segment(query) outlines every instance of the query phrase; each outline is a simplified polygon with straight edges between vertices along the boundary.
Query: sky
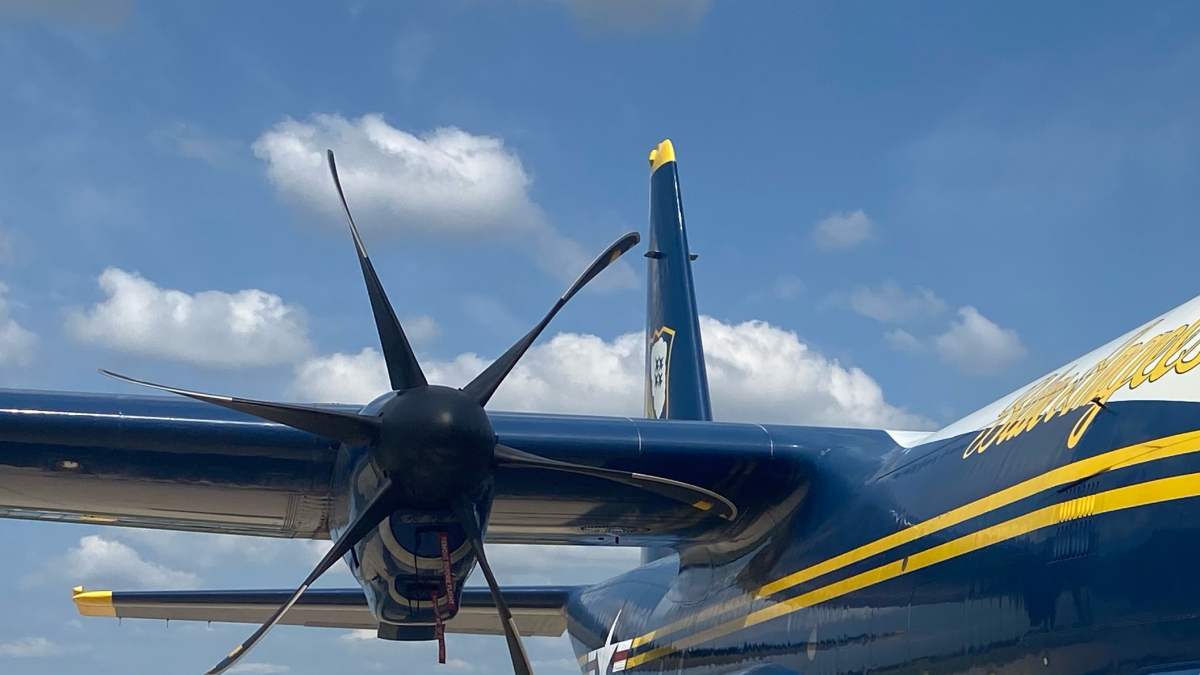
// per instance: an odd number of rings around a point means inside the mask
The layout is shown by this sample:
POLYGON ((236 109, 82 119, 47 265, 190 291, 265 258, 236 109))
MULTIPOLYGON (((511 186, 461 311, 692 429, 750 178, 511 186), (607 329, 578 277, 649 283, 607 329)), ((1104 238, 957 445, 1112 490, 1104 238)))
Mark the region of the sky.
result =
MULTIPOLYGON (((95 373, 98 366, 191 389, 283 400, 364 402, 387 385, 360 273, 321 155, 336 151, 346 193, 383 282, 432 380, 461 386, 532 326, 591 258, 625 231, 646 229, 648 151, 667 137, 676 148, 716 417, 729 420, 912 429, 937 429, 1200 293, 1200 277, 1179 253, 1193 242, 1200 215, 1200 8, 1193 3, 944 3, 922 12, 902 3, 693 0, 510 0, 150 3, 137 0, 0 0, 0 387, 130 392, 95 373)), ((252 630, 246 628, 78 618, 69 588, 283 588, 300 581, 322 551, 320 544, 1 521, 0 671, 157 673, 207 669, 252 630)), ((642 403, 646 265, 636 251, 572 301, 493 400, 500 409, 639 415, 642 403)), ((343 668, 384 671, 436 659, 432 646, 383 643, 346 631, 281 627, 256 650, 241 672, 304 674, 343 668)), ((495 547, 497 573, 503 583, 587 583, 636 565, 636 550, 495 547)), ((510 673, 501 638, 450 636, 447 672, 510 673)), ((566 638, 528 640, 538 673, 577 673, 566 638)), ((321 583, 352 584, 340 568, 321 583)))

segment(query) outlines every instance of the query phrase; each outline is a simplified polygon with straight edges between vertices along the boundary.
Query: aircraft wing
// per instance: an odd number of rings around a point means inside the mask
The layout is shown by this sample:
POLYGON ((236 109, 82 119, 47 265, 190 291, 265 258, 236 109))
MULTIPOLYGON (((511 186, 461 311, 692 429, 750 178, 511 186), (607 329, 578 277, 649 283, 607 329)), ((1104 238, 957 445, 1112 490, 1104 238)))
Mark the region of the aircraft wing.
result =
MULTIPOLYGON (((87 591, 77 586, 72 599, 83 616, 260 624, 290 597, 292 590, 180 591, 87 591)), ((378 623, 369 610, 366 597, 360 588, 346 589, 309 589, 280 621, 286 625, 377 630, 378 623)), ((502 589, 521 635, 559 637, 566 629, 565 607, 569 597, 581 587, 565 586, 544 587, 511 587, 502 589)), ((488 588, 463 588, 459 613, 444 625, 447 633, 504 635, 500 620, 488 588)))
MULTIPOLYGON (((318 436, 183 398, 11 391, 0 391, 0 517, 296 538, 329 538, 329 515, 345 507, 348 486, 339 483, 338 448, 318 436)), ((646 473, 689 483, 720 493, 736 503, 739 514, 731 523, 661 496, 598 478, 530 468, 498 468, 487 539, 494 542, 666 546, 693 541, 730 542, 747 529, 771 526, 769 511, 797 503, 822 453, 834 448, 880 452, 900 446, 884 431, 489 412, 501 443, 546 458, 646 473)))

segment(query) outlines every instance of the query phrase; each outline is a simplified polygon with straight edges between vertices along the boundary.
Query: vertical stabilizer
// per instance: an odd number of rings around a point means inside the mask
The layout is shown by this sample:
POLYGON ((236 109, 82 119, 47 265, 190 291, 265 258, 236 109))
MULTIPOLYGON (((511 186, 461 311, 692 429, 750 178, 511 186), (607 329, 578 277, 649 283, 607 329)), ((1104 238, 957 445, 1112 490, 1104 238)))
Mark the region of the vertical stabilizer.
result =
POLYGON ((645 404, 647 417, 663 419, 711 420, 711 410, 708 385, 694 292, 691 259, 686 236, 675 155, 671 140, 664 140, 650 154, 650 188, 648 272, 647 345, 645 404))

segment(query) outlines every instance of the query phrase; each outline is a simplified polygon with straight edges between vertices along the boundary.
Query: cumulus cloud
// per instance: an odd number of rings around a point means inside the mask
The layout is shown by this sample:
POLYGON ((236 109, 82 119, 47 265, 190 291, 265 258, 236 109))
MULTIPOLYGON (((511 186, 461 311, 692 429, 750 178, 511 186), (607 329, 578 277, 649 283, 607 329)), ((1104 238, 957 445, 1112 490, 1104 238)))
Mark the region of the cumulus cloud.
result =
POLYGON ((692 29, 700 25, 711 7, 711 0, 552 0, 568 6, 584 25, 594 30, 630 33, 646 33, 666 30, 675 31, 692 29))
MULTIPOLYGON (((120 528, 112 531, 110 536, 120 544, 134 547, 163 567, 200 571, 226 569, 237 565, 246 570, 254 567, 270 569, 308 569, 317 563, 332 546, 329 540, 284 539, 205 533, 179 532, 132 528, 120 528)), ((327 581, 341 577, 340 583, 353 583, 349 568, 339 563, 323 576, 327 581)))
POLYGON ((8 290, 6 284, 0 283, 0 365, 25 365, 29 363, 37 343, 37 338, 35 334, 24 328, 8 315, 8 300, 4 297, 8 290))
POLYGON ((1026 350, 1015 330, 1002 328, 985 317, 974 306, 965 306, 958 311, 958 318, 948 331, 934 338, 934 343, 941 358, 966 374, 977 375, 995 374, 1026 356, 1026 350))
POLYGON ((181 121, 177 121, 153 131, 148 135, 148 141, 161 151, 187 158, 202 160, 212 165, 219 165, 227 163, 243 149, 243 144, 233 140, 217 138, 205 133, 195 125, 181 121))
POLYGON ((137 274, 110 267, 99 276, 99 284, 107 298, 89 308, 69 311, 67 319, 67 331, 79 342, 97 345, 128 353, 183 361, 214 368, 230 368, 288 363, 304 359, 310 352, 306 315, 302 307, 285 304, 279 296, 255 289, 236 292, 206 291, 190 294, 178 290, 164 289, 137 274))
POLYGON ((30 658, 56 656, 66 653, 63 648, 45 637, 27 637, 6 643, 0 644, 0 657, 23 658, 30 658))
POLYGON ((213 567, 237 561, 264 564, 274 561, 282 554, 294 554, 300 550, 306 549, 311 540, 282 540, 260 537, 129 528, 115 531, 113 536, 125 541, 149 548, 156 556, 169 562, 178 562, 198 567, 213 567))
MULTIPOLYGON (((927 428, 929 421, 886 402, 879 384, 859 368, 846 368, 802 344, 796 334, 756 321, 733 325, 703 316, 701 323, 715 417, 726 420, 900 428, 927 428)), ((495 409, 641 416, 643 403, 644 336, 641 332, 622 335, 611 341, 587 334, 561 333, 533 347, 500 388, 494 400, 495 409)), ((379 352, 366 348, 357 354, 335 354, 311 359, 299 365, 288 393, 297 400, 364 402, 387 390, 386 370, 379 352)), ((471 352, 447 361, 432 361, 422 364, 430 381, 461 387, 490 362, 471 352)))
POLYGON ((884 323, 903 323, 938 315, 946 310, 946 303, 931 290, 918 287, 911 293, 906 292, 897 282, 889 280, 877 288, 861 287, 851 292, 848 299, 850 307, 859 314, 884 323))
POLYGON ((917 354, 925 351, 925 345, 917 338, 905 330, 900 329, 896 329, 884 333, 885 341, 889 347, 896 351, 909 354, 917 354))
POLYGON ((134 549, 123 543, 96 535, 89 535, 81 538, 77 546, 68 550, 64 556, 50 560, 41 570, 25 580, 26 585, 67 583, 74 584, 86 584, 97 583, 111 586, 141 588, 172 589, 191 589, 199 586, 199 577, 193 573, 171 569, 160 564, 145 560, 134 549))
MULTIPOLYGON (((499 138, 474 135, 454 127, 443 127, 418 136, 389 125, 380 114, 369 114, 353 120, 336 115, 319 114, 304 123, 288 117, 260 136, 253 145, 253 152, 267 163, 267 174, 281 200, 303 210, 315 212, 330 226, 343 227, 340 205, 328 173, 325 149, 334 148, 344 189, 361 231, 381 235, 435 237, 477 242, 480 238, 511 241, 529 248, 541 266, 564 279, 573 280, 592 259, 578 243, 557 232, 528 194, 532 181, 516 153, 499 138)), ((631 267, 620 261, 597 282, 606 287, 634 287, 637 283, 631 267)))
POLYGON ((443 329, 433 318, 427 315, 405 316, 401 321, 406 337, 413 343, 425 343, 433 341, 441 335, 443 329))
POLYGON ((836 213, 817 223, 813 231, 814 240, 818 247, 826 250, 852 247, 873 238, 875 227, 873 222, 862 209, 851 212, 842 212, 836 213))
POLYGON ((863 427, 908 428, 929 428, 929 421, 885 402, 881 386, 858 367, 847 368, 811 349, 793 333, 760 321, 731 325, 704 316, 701 324, 714 411, 722 419, 734 420, 863 427))
POLYGON ((345 632, 339 636, 339 640, 347 644, 356 644, 377 639, 377 631, 368 629, 356 629, 345 632))

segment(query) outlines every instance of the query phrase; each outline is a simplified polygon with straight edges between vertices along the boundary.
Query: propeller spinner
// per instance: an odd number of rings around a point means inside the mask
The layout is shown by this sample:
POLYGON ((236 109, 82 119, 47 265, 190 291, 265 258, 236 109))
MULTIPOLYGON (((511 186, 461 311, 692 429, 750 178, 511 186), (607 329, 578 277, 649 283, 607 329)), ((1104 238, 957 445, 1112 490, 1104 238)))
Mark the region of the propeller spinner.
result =
POLYGON ((228 397, 163 386, 100 370, 110 377, 200 400, 315 434, 355 447, 367 445, 372 460, 385 476, 380 489, 285 604, 206 675, 223 674, 247 654, 286 613, 307 588, 402 505, 452 510, 463 530, 483 572, 501 618, 516 675, 532 675, 531 664, 486 556, 478 515, 470 498, 497 465, 555 470, 598 477, 638 487, 731 520, 738 510, 729 500, 710 490, 666 478, 552 460, 499 444, 484 408, 501 383, 561 308, 588 283, 641 240, 636 232, 627 233, 608 247, 565 292, 536 326, 462 389, 429 384, 367 254, 344 195, 332 150, 327 153, 329 168, 350 229, 361 266, 394 396, 374 415, 340 412, 306 406, 228 397))

